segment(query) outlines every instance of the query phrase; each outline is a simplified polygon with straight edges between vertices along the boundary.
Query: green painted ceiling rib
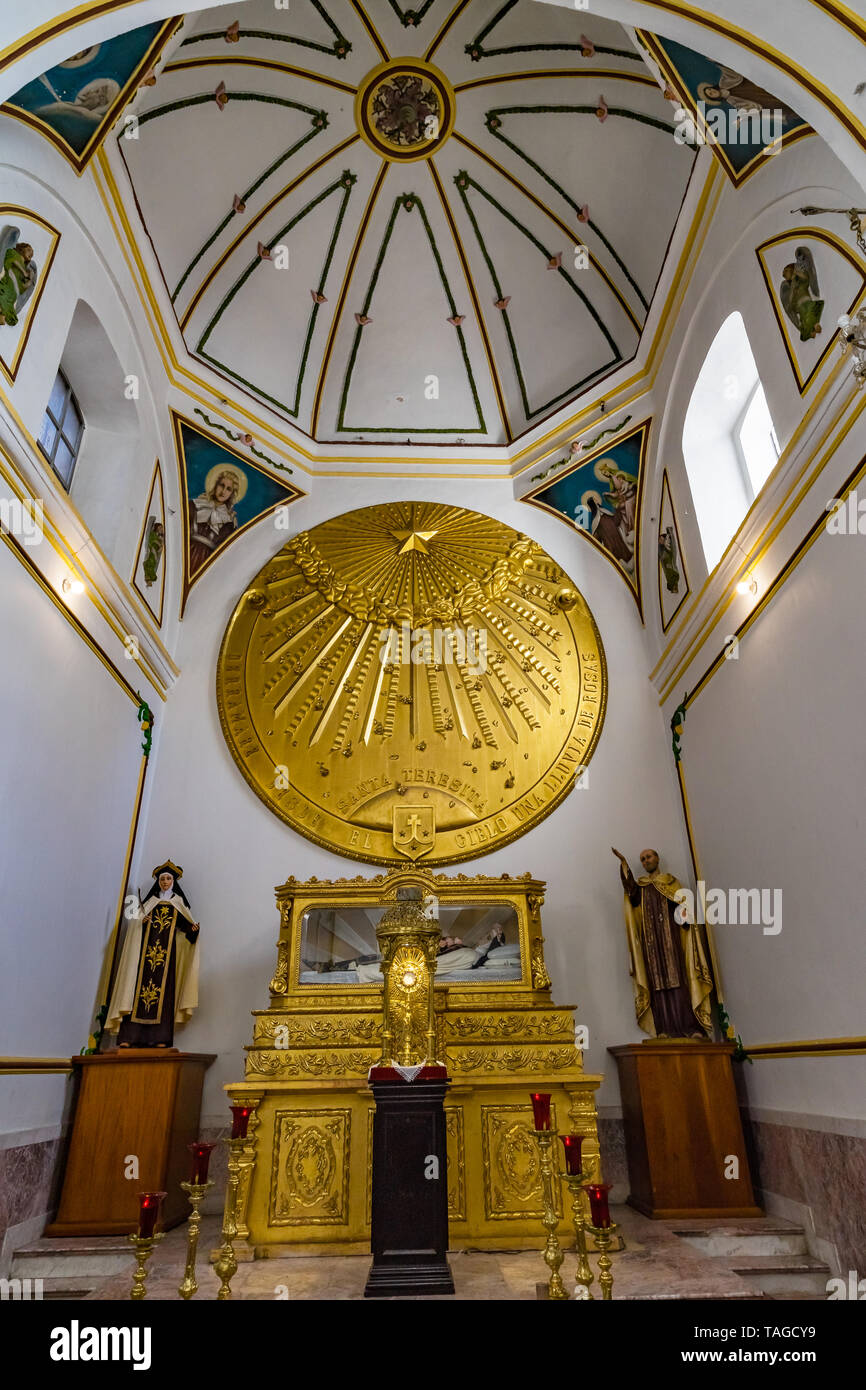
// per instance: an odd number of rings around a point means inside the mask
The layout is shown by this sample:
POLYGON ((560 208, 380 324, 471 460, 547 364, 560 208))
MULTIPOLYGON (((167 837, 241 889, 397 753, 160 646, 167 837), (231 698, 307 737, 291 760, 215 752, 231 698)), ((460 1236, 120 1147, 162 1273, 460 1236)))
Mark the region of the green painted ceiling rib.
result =
MULTIPOLYGON (((238 32, 238 38, 252 38, 289 43, 331 55, 343 60, 351 50, 352 45, 339 29, 319 0, 308 0, 334 35, 333 43, 329 45, 272 31, 240 28, 238 32)), ((193 34, 182 42, 181 47, 200 42, 225 38, 225 29, 193 34)))
MULTIPOLYGON (((526 421, 550 408, 567 396, 575 394, 601 373, 620 363, 623 359, 617 345, 597 311, 569 273, 560 266, 556 273, 564 279, 579 298, 602 333, 613 353, 612 360, 540 406, 531 407, 507 308, 501 311, 513 364, 519 385, 526 421)), ((527 239, 549 262, 553 253, 486 190, 464 171, 460 171, 454 180, 490 274, 497 298, 503 299, 504 291, 467 195, 470 187, 474 189, 527 239)))
MULTIPOLYGON (((272 104, 297 110, 310 115, 312 128, 266 168, 240 196, 243 201, 247 201, 266 179, 328 125, 327 114, 312 107, 287 99, 247 92, 228 92, 230 101, 245 101, 272 104)), ((196 253, 186 268, 171 295, 171 299, 174 303, 191 272, 202 257, 236 215, 234 209, 230 208, 215 230, 196 253)), ((148 121, 186 107, 205 104, 213 101, 213 93, 176 100, 146 112, 139 119, 139 128, 148 121)), ((122 131, 118 139, 124 138, 122 131)))
MULTIPOLYGON (((485 27, 481 30, 473 41, 465 46, 465 51, 473 61, 494 56, 524 52, 581 51, 583 46, 581 42, 528 43, 494 48, 485 48, 483 41, 517 4, 520 0, 506 0, 505 4, 497 11, 485 27)), ((639 62, 643 61, 641 55, 632 50, 597 45, 594 50, 598 54, 607 54, 639 62)))
MULTIPOLYGON (((582 204, 573 197, 527 153, 515 142, 501 132, 501 119, 506 114, 591 114, 594 118, 598 104, 585 105, 543 105, 502 107, 493 109, 485 113, 485 123, 490 134, 526 162, 541 177, 578 213, 582 204)), ((634 290, 645 310, 649 308, 648 302, 639 286, 609 240, 591 217, 586 225, 592 229, 619 267, 634 290)), ((670 135, 674 133, 674 126, 658 119, 617 107, 608 107, 608 115, 622 117, 655 127, 670 135)))
POLYGON ((433 3, 433 0, 426 0, 416 9, 404 9, 394 0, 389 0, 392 9, 404 27, 418 27, 433 3))
MULTIPOLYGON (((349 425, 345 423, 345 413, 350 385, 363 329, 359 324, 356 330, 340 396, 337 430, 344 433, 372 432, 377 433, 465 435, 471 433, 486 433, 487 430, 462 328, 457 325, 455 332, 459 341, 463 362, 477 415, 477 424, 472 426, 454 426, 447 429, 435 428, 415 428, 404 425, 398 427, 369 425, 349 425)), ((404 195, 396 198, 378 253, 361 311, 366 316, 370 307, 397 217, 401 209, 410 212, 417 210, 433 255, 451 316, 457 316, 458 309, 451 290, 438 247, 423 204, 418 195, 404 195)))
MULTIPOLYGON (((239 291, 257 268, 263 263, 257 256, 228 291, 207 326, 196 348, 202 358, 254 392, 258 396, 296 418, 299 412, 302 387, 320 304, 314 302, 309 319, 296 384, 293 404, 289 405, 270 395, 217 359, 205 352, 205 346, 214 328, 239 291)), ((342 190, 342 196, 317 287, 317 293, 324 294, 327 279, 348 203, 357 175, 345 170, 340 178, 326 188, 308 203, 286 224, 274 236, 267 244, 269 251, 313 210, 338 190, 342 190)))

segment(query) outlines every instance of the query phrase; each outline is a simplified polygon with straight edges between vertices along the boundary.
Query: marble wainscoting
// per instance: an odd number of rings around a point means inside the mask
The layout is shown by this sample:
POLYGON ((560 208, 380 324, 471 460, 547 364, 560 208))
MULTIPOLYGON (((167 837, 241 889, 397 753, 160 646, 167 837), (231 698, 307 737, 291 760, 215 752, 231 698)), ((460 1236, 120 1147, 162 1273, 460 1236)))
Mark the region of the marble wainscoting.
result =
POLYGON ((629 1193, 629 1179, 626 1154, 624 1124, 619 1106, 600 1106, 598 1112, 598 1129, 599 1143, 604 1180, 612 1185, 610 1200, 616 1203, 624 1203, 629 1193))
POLYGON ((866 1124, 850 1119, 838 1119, 754 1108, 743 1115, 758 1200, 767 1212, 803 1224, 811 1253, 827 1261, 834 1273, 846 1277, 849 1270, 859 1271, 860 1277, 866 1277, 866 1124))
POLYGON ((15 1249, 40 1236, 46 1223, 53 1215, 58 1202, 65 1131, 33 1131, 28 1135, 23 1134, 0 1136, 0 1278, 7 1274, 15 1249))

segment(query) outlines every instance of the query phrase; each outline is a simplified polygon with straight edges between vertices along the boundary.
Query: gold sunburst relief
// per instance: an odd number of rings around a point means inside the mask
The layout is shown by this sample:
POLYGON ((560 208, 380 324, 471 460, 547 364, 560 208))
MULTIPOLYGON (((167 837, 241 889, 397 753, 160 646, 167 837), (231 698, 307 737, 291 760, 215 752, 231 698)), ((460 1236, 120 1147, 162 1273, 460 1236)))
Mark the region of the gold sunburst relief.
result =
POLYGON ((587 764, 601 731, 606 699, 606 670, 601 642, 588 607, 562 570, 533 540, 486 516, 443 504, 409 502, 372 506, 334 518, 290 540, 257 575, 230 619, 218 662, 217 698, 224 735, 245 779, 274 812, 308 838, 351 857, 379 864, 409 859, 441 864, 474 858, 523 833, 561 802, 587 764))

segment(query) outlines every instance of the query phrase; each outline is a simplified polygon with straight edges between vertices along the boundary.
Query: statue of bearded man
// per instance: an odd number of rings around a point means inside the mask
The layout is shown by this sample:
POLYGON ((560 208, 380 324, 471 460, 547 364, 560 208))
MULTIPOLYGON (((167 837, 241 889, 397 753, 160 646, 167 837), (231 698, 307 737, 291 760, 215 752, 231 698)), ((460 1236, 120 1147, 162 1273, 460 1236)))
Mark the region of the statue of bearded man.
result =
POLYGON ((682 886, 674 875, 661 872, 658 851, 646 848, 639 856, 646 874, 636 880, 623 854, 613 848, 612 853, 620 860, 620 873, 625 896, 624 907, 637 1021, 640 1027, 651 1036, 674 1038, 704 1038, 711 1034, 710 996, 713 988, 713 978, 697 924, 679 921, 682 886))

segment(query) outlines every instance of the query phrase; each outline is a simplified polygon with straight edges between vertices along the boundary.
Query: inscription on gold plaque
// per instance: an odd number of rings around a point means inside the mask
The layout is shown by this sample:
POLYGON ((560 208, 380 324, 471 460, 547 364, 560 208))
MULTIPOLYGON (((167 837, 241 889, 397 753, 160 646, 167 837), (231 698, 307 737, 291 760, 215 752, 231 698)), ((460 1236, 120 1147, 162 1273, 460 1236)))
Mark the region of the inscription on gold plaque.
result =
POLYGON ((443 504, 406 502, 367 507, 330 520, 290 540, 260 571, 236 607, 225 634, 218 663, 217 700, 224 736, 245 779, 274 812, 306 837, 346 855, 376 864, 407 860, 435 864, 475 858, 524 833, 559 804, 585 770, 600 734, 606 701, 606 668, 600 638, 586 603, 561 568, 534 541, 490 517, 443 504))

